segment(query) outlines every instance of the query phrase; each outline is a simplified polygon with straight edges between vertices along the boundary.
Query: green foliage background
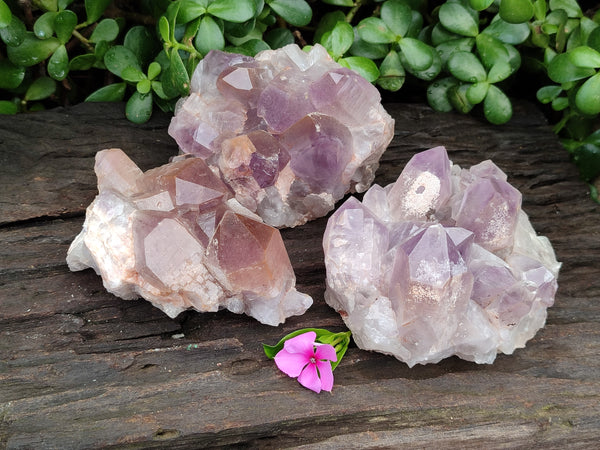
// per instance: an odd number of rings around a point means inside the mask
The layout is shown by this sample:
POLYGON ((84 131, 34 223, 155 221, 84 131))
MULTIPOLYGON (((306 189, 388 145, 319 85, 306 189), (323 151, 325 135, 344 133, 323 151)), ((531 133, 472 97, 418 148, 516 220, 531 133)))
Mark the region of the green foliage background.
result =
POLYGON ((534 88, 561 139, 597 201, 599 196, 593 182, 600 176, 600 14, 597 8, 585 11, 576 0, 455 0, 428 2, 424 0, 147 0, 132 1, 102 0, 0 0, 0 114, 11 114, 82 101, 126 101, 126 117, 137 124, 149 120, 154 108, 172 112, 177 99, 188 94, 190 78, 198 62, 212 49, 255 55, 259 51, 295 43, 305 47, 321 43, 339 64, 354 70, 385 91, 397 92, 406 84, 420 88, 430 105, 438 111, 477 112, 496 125, 506 123, 512 116, 511 96, 534 88))

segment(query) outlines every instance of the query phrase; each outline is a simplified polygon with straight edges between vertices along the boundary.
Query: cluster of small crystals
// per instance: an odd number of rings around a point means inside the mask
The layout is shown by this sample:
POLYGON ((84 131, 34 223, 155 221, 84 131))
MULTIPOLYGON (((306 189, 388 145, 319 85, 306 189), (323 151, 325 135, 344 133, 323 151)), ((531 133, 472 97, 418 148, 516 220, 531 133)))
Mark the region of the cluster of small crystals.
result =
POLYGON ((341 314, 359 347, 390 354, 409 365, 434 363, 452 355, 480 363, 492 363, 498 352, 509 354, 523 346, 545 323, 547 308, 554 303, 559 266, 548 238, 537 236, 527 216, 521 209, 521 193, 506 181, 506 175, 491 161, 485 161, 466 170, 452 164, 444 147, 437 147, 415 155, 407 165, 396 182, 383 188, 375 184, 364 196, 362 203, 351 196, 329 219, 323 242, 327 275, 326 302, 341 314))
POLYGON ((181 152, 202 158, 212 167, 217 168, 226 184, 232 188, 238 201, 269 224, 276 227, 295 226, 324 215, 349 191, 364 192, 372 182, 381 155, 393 137, 393 120, 382 107, 377 89, 358 74, 337 64, 322 46, 316 44, 308 53, 293 44, 280 49, 263 51, 254 58, 217 51, 210 51, 196 68, 191 81, 191 94, 179 102, 168 131, 179 145, 181 152))
POLYGON ((67 256, 68 267, 74 271, 91 267, 100 275, 107 290, 124 299, 143 297, 172 317, 189 308, 201 311, 216 311, 224 307, 235 313, 245 313, 266 324, 277 325, 290 316, 302 314, 312 303, 312 298, 296 291, 294 273, 279 230, 267 225, 236 201, 230 189, 210 169, 201 158, 178 157, 172 162, 144 173, 118 148, 97 153, 95 169, 98 179, 99 194, 88 208, 83 229, 73 242, 67 256))

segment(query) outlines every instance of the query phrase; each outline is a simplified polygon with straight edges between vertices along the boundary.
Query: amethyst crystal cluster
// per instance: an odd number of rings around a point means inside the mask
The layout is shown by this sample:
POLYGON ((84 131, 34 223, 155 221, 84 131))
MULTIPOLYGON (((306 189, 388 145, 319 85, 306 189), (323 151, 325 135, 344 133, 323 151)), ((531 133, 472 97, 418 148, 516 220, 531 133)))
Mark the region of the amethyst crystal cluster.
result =
POLYGON ((170 163, 144 173, 118 148, 97 153, 95 169, 98 179, 99 194, 88 208, 83 229, 73 242, 66 259, 71 270, 81 270, 90 267, 100 274, 108 291, 124 299, 144 297, 173 318, 188 307, 201 311, 215 311, 224 307, 235 313, 245 313, 266 324, 277 325, 290 316, 304 313, 313 302, 309 296, 296 291, 294 273, 279 230, 265 224, 255 215, 239 204, 228 187, 213 173, 202 159, 179 157, 170 163))
POLYGON ((395 183, 384 188, 375 185, 365 194, 362 203, 351 197, 329 219, 323 242, 327 275, 325 300, 340 313, 361 348, 392 354, 409 365, 437 362, 452 355, 480 363, 491 363, 499 352, 509 354, 526 343, 545 323, 547 307, 553 304, 560 265, 547 238, 537 236, 521 206, 521 194, 506 181, 506 175, 489 160, 465 170, 451 163, 444 148, 438 147, 413 156, 395 183))
POLYGON ((179 145, 181 152, 202 158, 234 190, 236 199, 244 206, 261 217, 267 224, 278 227, 295 226, 324 215, 349 191, 365 191, 371 183, 381 155, 393 137, 393 120, 382 107, 377 89, 356 73, 334 62, 323 47, 316 45, 307 54, 294 44, 280 49, 260 52, 255 58, 212 50, 199 64, 191 80, 191 94, 180 101, 168 131, 179 145))

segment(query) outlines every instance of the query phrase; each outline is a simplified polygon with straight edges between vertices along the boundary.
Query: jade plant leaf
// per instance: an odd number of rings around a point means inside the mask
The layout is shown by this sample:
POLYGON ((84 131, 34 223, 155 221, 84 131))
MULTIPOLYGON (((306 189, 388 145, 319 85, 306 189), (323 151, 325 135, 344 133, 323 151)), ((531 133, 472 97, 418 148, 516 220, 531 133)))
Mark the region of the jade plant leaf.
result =
POLYGON ((25 76, 25 67, 15 65, 7 59, 2 59, 0 62, 0 89, 12 89, 16 88, 20 85, 23 80, 25 76))
POLYGON ((230 22, 244 22, 254 17, 255 11, 255 3, 251 0, 214 0, 208 4, 208 6, 206 10, 209 14, 230 22))
POLYGON ((44 76, 34 80, 27 90, 24 97, 25 101, 34 101, 46 99, 54 93, 56 89, 56 82, 50 78, 44 76))
POLYGON ((72 11, 68 10, 62 10, 64 11, 59 11, 56 15, 54 23, 55 32, 57 37, 62 44, 66 44, 70 39, 73 31, 74 31, 77 24, 77 18, 76 14, 72 11))
POLYGON ((497 125, 508 122, 512 116, 512 104, 506 95, 497 87, 493 85, 490 85, 484 101, 484 114, 488 121, 497 125))
POLYGON ((55 12, 44 12, 35 22, 33 26, 33 31, 35 35, 38 39, 46 39, 53 36, 54 32, 55 20, 57 13, 55 12))
POLYGON ((576 107, 585 114, 594 115, 600 113, 600 73, 598 73, 584 82, 577 92, 575 99, 576 107))
POLYGON ((97 21, 102 15, 108 6, 111 2, 111 0, 85 0, 85 7, 87 18, 87 23, 91 24, 97 21))
POLYGON ((469 36, 474 37, 479 33, 478 14, 474 9, 470 11, 468 7, 460 3, 448 2, 442 5, 439 10, 439 18, 442 25, 451 32, 464 36, 469 36))
POLYGON ((199 28, 194 41, 194 45, 201 54, 206 55, 209 51, 214 49, 221 50, 225 47, 225 39, 222 30, 214 19, 211 16, 207 15, 202 17, 199 28))
POLYGON ((97 90, 88 96, 85 100, 87 102, 118 102, 123 100, 125 92, 126 87, 126 83, 122 82, 120 83, 116 83, 105 86, 97 90))
POLYGON ((117 23, 114 19, 104 19, 100 21, 92 33, 89 39, 91 42, 95 42, 104 41, 110 42, 114 41, 117 37, 119 33, 119 27, 117 23))
POLYGON ((407 33, 411 25, 412 19, 412 12, 410 7, 405 3, 400 0, 389 0, 381 5, 380 17, 383 21, 395 35, 404 37, 407 33))
POLYGON ((382 44, 394 42, 396 40, 396 36, 388 27, 383 20, 375 17, 369 17, 362 20, 357 26, 358 33, 361 38, 367 42, 377 44, 382 44))
POLYGON ((65 46, 61 44, 56 50, 49 59, 47 65, 47 71, 50 76, 54 79, 58 81, 65 79, 69 71, 69 60, 67 51, 65 46))
POLYGON ((448 61, 448 69, 453 76, 462 81, 473 83, 484 81, 486 80, 486 72, 484 67, 477 57, 473 53, 465 52, 457 52, 450 57, 448 61))
POLYGON ((127 101, 125 110, 126 116, 131 122, 139 124, 147 122, 150 118, 152 113, 152 94, 143 94, 136 90, 132 95, 128 101, 127 101))
POLYGON ((136 55, 131 50, 126 47, 121 45, 117 45, 108 49, 104 57, 104 62, 108 70, 118 76, 121 76, 122 71, 129 66, 141 71, 141 65, 136 55))
POLYGON ((506 22, 515 24, 524 23, 530 20, 534 14, 534 8, 531 0, 500 0, 499 15, 506 22))
POLYGON ((312 10, 309 4, 304 0, 266 0, 271 9, 290 24, 297 27, 306 25, 312 20, 312 10))
POLYGON ((45 60, 61 45, 58 39, 53 37, 43 40, 37 39, 32 32, 27 32, 23 40, 19 46, 15 47, 8 45, 6 50, 9 58, 15 65, 23 66, 27 67, 32 66, 45 60))

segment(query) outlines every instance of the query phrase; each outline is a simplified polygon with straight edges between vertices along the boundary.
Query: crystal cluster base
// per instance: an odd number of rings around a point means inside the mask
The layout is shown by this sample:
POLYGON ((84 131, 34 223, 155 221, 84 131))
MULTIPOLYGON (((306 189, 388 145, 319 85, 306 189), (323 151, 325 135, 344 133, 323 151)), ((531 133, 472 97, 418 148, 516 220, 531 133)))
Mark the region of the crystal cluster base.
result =
POLYGON ((335 63, 321 45, 315 45, 308 54, 293 44, 280 49, 260 52, 255 58, 212 50, 199 64, 191 80, 191 94, 179 102, 168 131, 179 145, 181 152, 202 158, 221 175, 226 184, 232 188, 238 201, 270 225, 278 227, 291 227, 324 215, 349 191, 364 192, 372 182, 381 155, 393 137, 393 120, 382 107, 377 89, 358 74, 335 63))
POLYGON ((364 196, 362 203, 351 196, 329 219, 323 242, 327 275, 325 301, 341 314, 359 347, 390 354, 409 365, 434 363, 452 355, 480 363, 492 363, 498 352, 509 354, 526 343, 545 323, 547 308, 554 303, 559 266, 548 238, 537 236, 527 216, 521 209, 521 193, 506 181, 506 175, 491 161, 485 161, 466 170, 452 164, 442 146, 414 155, 395 183, 383 188, 375 184, 364 196))
POLYGON ((312 303, 312 298, 295 290, 295 276, 279 231, 265 224, 255 215, 239 204, 228 187, 210 169, 202 159, 179 157, 172 162, 144 173, 118 148, 97 153, 95 169, 98 179, 99 194, 87 210, 82 232, 74 240, 68 252, 67 261, 70 269, 74 271, 91 267, 102 277, 105 289, 124 299, 143 297, 172 317, 189 308, 201 311, 216 311, 224 307, 235 313, 245 313, 266 324, 277 325, 290 316, 302 314, 312 303))

